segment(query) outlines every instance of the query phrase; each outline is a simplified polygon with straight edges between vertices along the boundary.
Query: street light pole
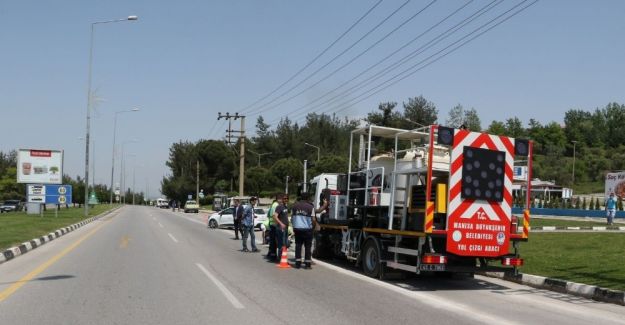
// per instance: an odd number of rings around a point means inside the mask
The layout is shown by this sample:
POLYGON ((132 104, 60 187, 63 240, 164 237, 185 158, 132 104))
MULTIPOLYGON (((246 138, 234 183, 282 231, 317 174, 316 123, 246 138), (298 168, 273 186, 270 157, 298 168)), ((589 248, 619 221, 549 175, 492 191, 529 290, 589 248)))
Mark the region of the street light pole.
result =
POLYGON ((574 145, 573 160, 572 177, 572 183, 574 186, 575 180, 575 168, 576 150, 576 142, 578 141, 572 141, 573 145, 574 145))
POLYGON ((252 150, 248 149, 247 150, 253 154, 257 155, 258 159, 258 167, 260 167, 260 162, 261 156, 271 154, 271 153, 267 152, 269 153, 260 153, 260 154, 252 150))
POLYGON ((304 144, 308 146, 309 146, 313 147, 317 149, 317 161, 319 161, 320 157, 320 147, 310 144, 305 142, 304 144))
POLYGON ((131 112, 135 112, 141 110, 138 108, 134 108, 131 110, 119 111, 115 112, 114 117, 113 139, 112 165, 111 166, 110 199, 110 204, 113 204, 114 184, 114 175, 115 157, 116 135, 117 115, 119 114, 131 112))
POLYGON ((91 105, 91 101, 92 93, 91 95, 92 72, 93 53, 94 33, 94 29, 95 25, 100 24, 117 22, 128 21, 134 21, 139 18, 136 16, 128 16, 127 18, 114 20, 95 22, 91 24, 90 42, 89 61, 88 70, 87 105, 86 127, 85 146, 86 146, 85 153, 85 177, 84 182, 85 182, 84 205, 84 215, 88 217, 89 211, 88 199, 89 197, 89 155, 90 133, 91 105))
POLYGON ((135 139, 131 139, 133 140, 126 141, 122 143, 121 153, 120 170, 120 203, 125 203, 125 198, 123 186, 122 182, 123 182, 124 178, 124 174, 125 170, 124 171, 125 164, 124 157, 125 145, 130 143, 134 143, 138 141, 135 139))

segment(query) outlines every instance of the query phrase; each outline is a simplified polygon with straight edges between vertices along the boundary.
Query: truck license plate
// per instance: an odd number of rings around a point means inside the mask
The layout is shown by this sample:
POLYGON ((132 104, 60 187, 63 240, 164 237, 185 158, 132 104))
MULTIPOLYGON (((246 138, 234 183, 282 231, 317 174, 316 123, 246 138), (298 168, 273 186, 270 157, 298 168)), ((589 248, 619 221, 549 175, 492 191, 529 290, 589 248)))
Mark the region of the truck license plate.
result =
POLYGON ((424 271, 445 271, 445 264, 423 264, 419 266, 419 270, 424 271))

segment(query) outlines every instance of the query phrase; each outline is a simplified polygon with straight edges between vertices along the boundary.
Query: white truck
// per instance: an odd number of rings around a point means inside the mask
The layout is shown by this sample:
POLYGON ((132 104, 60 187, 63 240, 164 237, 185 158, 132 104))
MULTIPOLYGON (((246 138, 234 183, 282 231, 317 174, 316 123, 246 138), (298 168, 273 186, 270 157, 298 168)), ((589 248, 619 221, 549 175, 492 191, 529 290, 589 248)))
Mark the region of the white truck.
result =
POLYGON ((524 198, 525 213, 522 217, 522 227, 517 227, 518 217, 512 215, 512 197, 513 167, 528 166, 527 179, 522 184, 523 193, 531 193, 532 141, 433 125, 413 130, 405 130, 371 125, 351 131, 349 172, 345 174, 321 174, 311 180, 310 187, 317 208, 323 196, 329 200, 329 210, 319 217, 321 229, 315 236, 314 255, 319 258, 342 257, 361 265, 366 276, 383 278, 392 269, 416 273, 429 272, 443 272, 472 274, 477 271, 502 271, 516 274, 523 261, 519 254, 519 242, 527 241, 529 228, 529 198, 524 198), (391 144, 392 148, 383 148, 382 144, 391 144))
POLYGON ((160 198, 159 197, 156 201, 156 206, 157 208, 161 208, 165 209, 169 207, 169 203, 166 199, 160 198))

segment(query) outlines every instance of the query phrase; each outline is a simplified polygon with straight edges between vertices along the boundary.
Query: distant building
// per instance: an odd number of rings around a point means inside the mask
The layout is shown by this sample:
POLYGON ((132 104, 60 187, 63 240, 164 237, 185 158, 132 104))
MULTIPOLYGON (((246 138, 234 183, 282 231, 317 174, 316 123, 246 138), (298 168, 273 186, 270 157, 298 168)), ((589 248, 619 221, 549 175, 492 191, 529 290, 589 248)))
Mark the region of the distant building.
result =
MULTIPOLYGON (((551 199, 559 198, 562 199, 571 199, 573 195, 573 190, 562 186, 556 185, 555 181, 544 181, 536 178, 531 181, 531 197, 534 199, 542 199, 546 201, 551 201, 551 199)), ((512 188, 514 197, 521 196, 525 196, 525 186, 526 182, 514 182, 512 188)))

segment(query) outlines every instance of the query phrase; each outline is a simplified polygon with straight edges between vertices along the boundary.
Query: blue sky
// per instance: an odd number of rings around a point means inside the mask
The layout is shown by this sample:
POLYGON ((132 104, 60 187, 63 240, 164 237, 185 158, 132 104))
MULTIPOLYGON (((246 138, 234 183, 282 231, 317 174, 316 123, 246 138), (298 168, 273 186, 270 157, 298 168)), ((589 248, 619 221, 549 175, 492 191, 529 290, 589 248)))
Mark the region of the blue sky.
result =
MULTIPOLYGON (((93 89, 99 99, 92 120, 97 183, 110 183, 113 112, 139 107, 141 112, 119 115, 117 144, 136 138, 140 142, 127 144, 128 179, 132 179, 132 166, 136 166, 137 189, 149 187, 151 196, 156 196, 160 181, 168 171, 165 165, 172 142, 224 137, 225 122, 216 123, 217 112, 261 113, 273 125, 286 114, 299 121, 312 106, 303 106, 323 95, 340 93, 335 89, 467 3, 463 10, 378 67, 382 68, 417 48, 492 1, 439 0, 352 63, 317 85, 309 87, 366 49, 404 21, 429 4, 431 0, 413 0, 353 48, 273 105, 305 88, 311 88, 281 106, 259 104, 244 110, 306 65, 378 1, 374 0, 346 1, 326 0, 312 1, 244 0, 200 1, 0 1, 0 108, 3 122, 0 131, 2 151, 26 147, 65 149, 65 174, 84 175, 84 143, 86 107, 90 23, 138 14, 140 20, 96 26, 94 44, 93 89)), ((625 103, 625 20, 625 2, 620 0, 590 1, 542 0, 461 48, 394 85, 354 105, 330 105, 314 108, 315 112, 337 112, 338 116, 363 117, 384 101, 402 101, 421 95, 438 105, 440 122, 444 122, 450 109, 457 104, 476 109, 485 128, 493 120, 503 120, 515 116, 526 122, 532 117, 542 122, 561 121, 565 111, 574 108, 592 110, 612 102, 625 103)), ((318 60, 268 100, 285 91, 347 48, 406 1, 385 0, 318 60)), ((413 65, 522 1, 505 0, 440 44, 406 64, 413 65)), ((247 129, 252 132, 258 114, 248 114, 247 129)))

